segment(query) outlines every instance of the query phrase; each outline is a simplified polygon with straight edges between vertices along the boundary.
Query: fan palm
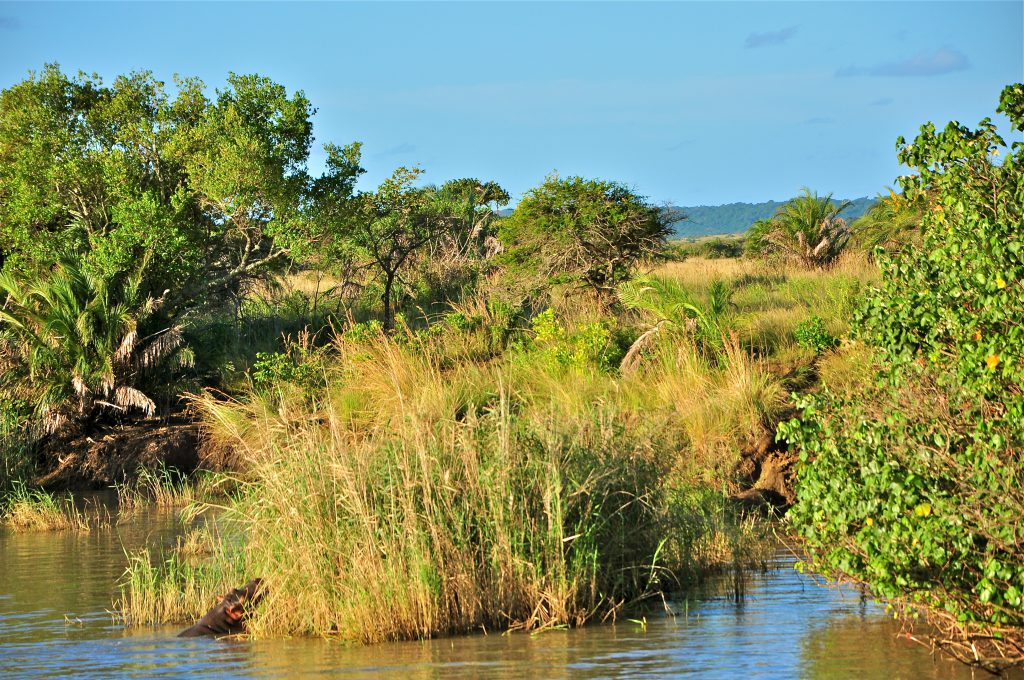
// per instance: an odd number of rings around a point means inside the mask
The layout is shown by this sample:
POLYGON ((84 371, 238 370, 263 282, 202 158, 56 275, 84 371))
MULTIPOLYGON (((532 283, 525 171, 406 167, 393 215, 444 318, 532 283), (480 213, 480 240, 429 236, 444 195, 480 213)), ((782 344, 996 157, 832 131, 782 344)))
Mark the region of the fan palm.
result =
POLYGON ((771 219, 759 221, 752 227, 748 236, 752 252, 771 255, 776 254, 795 259, 805 266, 815 268, 826 266, 836 259, 848 243, 852 233, 845 220, 838 215, 851 204, 848 200, 837 203, 832 200, 831 194, 821 197, 805 188, 803 194, 782 205, 771 219))
POLYGON ((869 250, 879 247, 888 250, 901 247, 909 243, 921 241, 920 226, 927 205, 923 198, 911 199, 904 195, 890 191, 888 196, 879 196, 877 202, 861 217, 851 225, 855 239, 860 246, 869 250))
POLYGON ((21 280, 9 272, 0 273, 0 297, 6 298, 0 308, 0 362, 6 364, 0 389, 32 405, 38 423, 44 432, 55 432, 75 422, 87 421, 104 410, 140 412, 150 416, 155 410, 155 402, 138 387, 143 375, 176 354, 179 360, 189 360, 188 352, 181 353, 182 328, 174 323, 153 333, 144 330, 164 301, 141 293, 140 286, 145 260, 136 272, 108 280, 87 272, 75 259, 65 258, 49 273, 21 280))

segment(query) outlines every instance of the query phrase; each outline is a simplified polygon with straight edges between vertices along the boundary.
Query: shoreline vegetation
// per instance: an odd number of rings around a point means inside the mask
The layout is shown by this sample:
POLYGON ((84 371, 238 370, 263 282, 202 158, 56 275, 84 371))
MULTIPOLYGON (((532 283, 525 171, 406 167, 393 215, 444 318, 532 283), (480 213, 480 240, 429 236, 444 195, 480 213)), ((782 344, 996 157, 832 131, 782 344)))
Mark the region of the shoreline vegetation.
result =
MULTIPOLYGON (((218 512, 217 521, 188 532, 171 551, 130 554, 117 607, 128 626, 195 618, 214 595, 260 576, 268 591, 247 625, 251 635, 318 635, 365 643, 485 630, 540 630, 616 619, 715 573, 731 572, 740 593, 743 573, 769 562, 779 530, 800 540, 806 570, 859 581, 904 614, 936 622, 940 632, 928 638, 966 662, 992 670, 1024 663, 1024 563, 1014 526, 1022 515, 1024 253, 1019 145, 1007 146, 987 120, 974 129, 925 125, 912 144, 899 140, 899 159, 913 171, 855 221, 843 217, 849 205, 807 189, 742 235, 669 243, 671 216, 620 182, 551 175, 504 213, 511 197, 496 183, 471 177, 426 185, 421 168, 399 168, 375 190, 359 191, 361 144, 326 145, 326 172, 308 173, 313 107, 306 97, 259 76, 232 76, 211 98, 199 80, 181 80, 171 93, 145 71, 104 83, 51 66, 0 94, 0 395, 0 492, 5 523, 14 528, 89 529, 71 500, 33 487, 117 486, 123 512, 152 505, 218 512)), ((1024 123, 1024 86, 1007 87, 999 107, 1019 133, 1024 123)))
MULTIPOLYGON (((184 565, 177 556, 139 558, 129 569, 123 607, 132 620, 171 620, 189 608, 190 586, 213 594, 233 576, 269 574, 266 613, 251 622, 254 634, 314 634, 368 642, 487 629, 534 629, 615 618, 622 607, 680 588, 708 573, 761 567, 775 549, 771 525, 742 511, 727 495, 740 489, 738 468, 760 464, 756 457, 785 411, 786 382, 742 344, 761 344, 757 352, 768 352, 767 335, 749 336, 727 328, 760 327, 765 312, 789 308, 791 314, 774 322, 798 325, 821 300, 833 299, 836 324, 865 267, 854 257, 830 272, 776 273, 766 289, 756 264, 733 263, 729 272, 712 260, 667 265, 640 282, 671 300, 657 299, 662 308, 707 298, 708 291, 682 287, 687 276, 702 282, 707 268, 718 269, 734 293, 735 306, 723 311, 707 344, 695 342, 685 324, 676 324, 646 342, 632 371, 617 370, 629 346, 612 338, 606 312, 575 299, 534 319, 532 327, 496 346, 494 319, 474 318, 464 309, 426 328, 387 334, 372 323, 352 326, 321 347, 303 349, 277 370, 290 378, 262 379, 243 398, 227 401, 207 394, 195 402, 211 445, 233 449, 246 489, 232 505, 229 522, 245 537, 242 548, 205 564, 184 565)), ((794 376, 817 359, 779 329, 775 360, 789 359, 794 376)), ((657 322, 652 312, 635 314, 642 329, 657 322)))

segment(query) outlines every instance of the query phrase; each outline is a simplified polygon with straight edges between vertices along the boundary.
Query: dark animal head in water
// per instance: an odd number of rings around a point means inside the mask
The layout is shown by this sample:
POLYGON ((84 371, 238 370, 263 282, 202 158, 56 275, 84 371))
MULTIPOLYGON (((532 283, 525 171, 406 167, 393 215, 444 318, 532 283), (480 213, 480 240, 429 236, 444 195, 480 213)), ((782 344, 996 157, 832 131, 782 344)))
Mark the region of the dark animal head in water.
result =
POLYGON ((240 588, 233 589, 225 595, 218 597, 218 603, 193 626, 180 633, 179 637, 215 636, 236 634, 244 631, 244 620, 247 614, 263 597, 265 590, 262 579, 256 578, 240 588))

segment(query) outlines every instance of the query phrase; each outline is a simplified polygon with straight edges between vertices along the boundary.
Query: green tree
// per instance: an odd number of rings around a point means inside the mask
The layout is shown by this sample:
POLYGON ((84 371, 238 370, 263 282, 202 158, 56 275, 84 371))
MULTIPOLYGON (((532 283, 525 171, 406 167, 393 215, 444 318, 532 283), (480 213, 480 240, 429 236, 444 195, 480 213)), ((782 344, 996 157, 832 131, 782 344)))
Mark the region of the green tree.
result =
POLYGON ((612 295, 619 284, 629 279, 642 261, 658 255, 664 250, 670 230, 666 211, 652 205, 623 185, 613 182, 572 177, 564 179, 552 174, 542 185, 527 192, 511 216, 500 223, 500 239, 511 247, 510 259, 527 262, 547 277, 569 277, 592 288, 602 296, 612 295))
POLYGON ((60 252, 80 254, 83 270, 108 280, 149 252, 152 258, 142 286, 153 291, 168 290, 165 309, 176 310, 216 300, 281 262, 291 246, 304 239, 304 222, 298 210, 308 182, 305 166, 310 144, 312 107, 301 92, 289 96, 283 87, 259 76, 229 75, 226 87, 208 98, 199 79, 176 79, 174 97, 147 71, 119 77, 108 87, 96 76, 68 77, 55 64, 0 93, 0 240, 5 268, 26 272, 44 269, 60 252))
POLYGON ((768 256, 780 256, 796 260, 804 266, 818 268, 830 264, 843 250, 850 238, 851 232, 844 219, 838 215, 852 204, 848 200, 837 203, 832 200, 831 194, 821 197, 805 188, 802 195, 792 199, 779 208, 771 219, 757 221, 748 232, 746 241, 749 254, 768 256))
POLYGON ((306 237, 293 244, 290 253, 293 259, 323 272, 328 272, 343 279, 342 285, 352 283, 360 264, 361 251, 348 236, 351 222, 356 216, 359 202, 355 200, 355 185, 357 180, 365 171, 361 166, 361 144, 357 142, 343 147, 327 144, 324 148, 327 154, 326 167, 324 174, 312 181, 304 212, 307 218, 306 237))
POLYGON ((486 254, 488 239, 494 235, 493 228, 500 208, 508 204, 510 196, 500 185, 493 181, 483 182, 475 178, 463 178, 446 182, 437 192, 437 200, 446 203, 445 209, 451 216, 451 229, 445 244, 452 253, 464 257, 479 257, 486 254))
POLYGON ((436 190, 430 188, 414 187, 413 183, 422 174, 422 170, 400 167, 374 191, 356 196, 351 211, 346 219, 345 236, 365 254, 371 265, 383 279, 382 303, 385 330, 393 330, 395 320, 395 285, 401 274, 411 263, 413 256, 437 239, 451 222, 451 216, 445 209, 445 202, 437 200, 436 190))

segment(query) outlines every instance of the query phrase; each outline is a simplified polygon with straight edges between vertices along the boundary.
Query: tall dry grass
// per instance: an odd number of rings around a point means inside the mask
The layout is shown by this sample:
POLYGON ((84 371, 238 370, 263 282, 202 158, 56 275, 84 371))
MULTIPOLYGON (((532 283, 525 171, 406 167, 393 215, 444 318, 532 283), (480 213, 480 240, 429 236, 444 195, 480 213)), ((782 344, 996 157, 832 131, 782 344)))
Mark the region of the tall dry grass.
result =
POLYGON ((613 317, 605 304, 577 296, 551 297, 557 317, 542 331, 489 300, 463 300, 428 328, 385 336, 365 324, 339 334, 330 348, 294 353, 308 362, 301 381, 273 380, 234 402, 205 396, 196 401, 212 444, 232 451, 243 472, 237 496, 226 507, 233 532, 198 551, 188 548, 169 555, 137 554, 125 578, 122 607, 131 622, 179 618, 195 610, 194 600, 258 575, 268 583, 268 596, 250 624, 254 634, 326 634, 363 643, 485 629, 534 629, 615 617, 627 606, 718 569, 758 563, 771 548, 763 523, 741 518, 727 500, 742 453, 766 445, 785 410, 789 391, 778 363, 802 352, 794 344, 792 328, 815 313, 839 327, 858 288, 872 276, 860 261, 846 259, 830 271, 769 270, 750 261, 692 259, 660 268, 654 275, 677 282, 662 292, 707 310, 700 326, 640 309, 613 317), (631 342, 654 327, 623 373, 607 361, 616 342, 631 342))
MULTIPOLYGON (((625 382, 591 372, 534 365, 518 356, 487 364, 462 364, 448 369, 427 346, 409 347, 382 335, 369 342, 340 339, 330 360, 321 365, 328 388, 316 396, 286 385, 245 402, 199 401, 210 432, 235 446, 249 482, 232 510, 244 536, 244 545, 214 559, 244 566, 234 570, 264 577, 269 585, 265 604, 251 625, 255 633, 329 634, 364 643, 480 629, 534 629, 616 616, 619 609, 721 564, 763 559, 761 539, 724 504, 712 507, 677 463, 688 441, 676 409, 654 392, 645 400, 640 375, 625 382), (686 531, 676 531, 685 517, 686 531)), ((205 574, 174 559, 154 562, 151 555, 134 561, 126 583, 123 606, 134 617, 165 618, 186 608, 166 600, 178 584, 182 599, 214 588, 195 581, 221 581, 227 567, 205 574)))

